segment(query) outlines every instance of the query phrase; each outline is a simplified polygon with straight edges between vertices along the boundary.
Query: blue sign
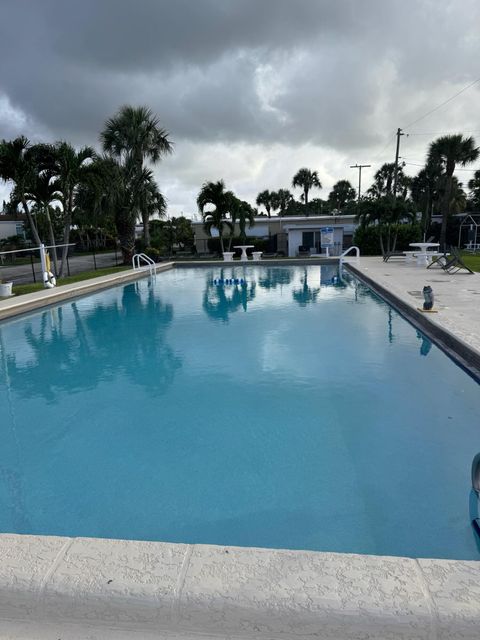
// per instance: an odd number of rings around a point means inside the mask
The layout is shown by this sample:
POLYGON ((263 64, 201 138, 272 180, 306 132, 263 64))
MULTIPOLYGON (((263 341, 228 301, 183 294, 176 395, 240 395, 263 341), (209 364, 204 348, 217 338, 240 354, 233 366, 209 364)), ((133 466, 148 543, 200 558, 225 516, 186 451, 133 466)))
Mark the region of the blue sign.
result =
POLYGON ((321 246, 324 247, 329 247, 334 245, 334 228, 332 227, 324 227, 320 229, 321 233, 321 246))

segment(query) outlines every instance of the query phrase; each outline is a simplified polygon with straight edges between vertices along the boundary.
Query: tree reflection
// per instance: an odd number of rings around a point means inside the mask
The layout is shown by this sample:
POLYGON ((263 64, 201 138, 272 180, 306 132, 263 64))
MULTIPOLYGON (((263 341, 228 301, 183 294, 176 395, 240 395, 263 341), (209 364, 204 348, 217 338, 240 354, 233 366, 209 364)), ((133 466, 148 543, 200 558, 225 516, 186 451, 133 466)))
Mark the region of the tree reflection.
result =
POLYGON ((262 269, 262 274, 259 278, 258 283, 260 287, 268 290, 277 288, 278 286, 289 285, 292 277, 292 270, 279 267, 266 267, 262 269))
MULTIPOLYGON (((225 323, 229 321, 231 314, 236 312, 241 308, 247 312, 248 303, 254 299, 256 294, 256 286, 255 282, 249 283, 245 281, 241 284, 214 284, 213 279, 213 272, 207 273, 205 289, 203 296, 202 306, 208 317, 214 320, 219 320, 225 323)), ((219 280, 224 280, 226 277, 223 268, 220 272, 219 280)), ((227 276, 233 278, 236 276, 227 276)))
POLYGON ((308 284, 308 272, 306 268, 304 270, 304 274, 301 280, 302 287, 293 290, 292 295, 293 299, 301 306, 303 307, 310 303, 314 303, 317 299, 320 291, 320 287, 310 287, 308 284))
POLYGON ((24 331, 26 340, 34 355, 32 360, 24 365, 17 365, 15 353, 7 355, 7 366, 12 385, 23 396, 41 395, 50 403, 54 403, 59 390, 71 392, 95 388, 99 382, 123 376, 155 394, 161 393, 173 380, 176 370, 182 365, 181 360, 167 343, 166 334, 173 318, 173 309, 171 305, 162 303, 151 286, 146 292, 134 285, 124 286, 121 302, 115 301, 107 304, 101 301, 90 311, 79 311, 76 301, 71 304, 73 319, 65 320, 66 313, 62 307, 45 311, 41 316, 38 330, 31 321, 26 326, 24 331))

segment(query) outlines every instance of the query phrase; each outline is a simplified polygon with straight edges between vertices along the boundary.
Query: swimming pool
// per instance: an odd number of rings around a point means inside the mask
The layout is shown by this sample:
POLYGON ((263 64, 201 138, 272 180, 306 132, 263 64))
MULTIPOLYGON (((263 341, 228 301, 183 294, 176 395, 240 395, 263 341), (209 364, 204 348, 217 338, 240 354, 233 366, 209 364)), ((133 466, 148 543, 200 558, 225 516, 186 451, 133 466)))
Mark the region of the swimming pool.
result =
POLYGON ((178 268, 159 275, 154 283, 145 280, 85 297, 21 318, 0 323, 0 393, 2 446, 0 450, 0 532, 87 536, 463 559, 480 559, 478 541, 470 525, 470 463, 480 446, 479 385, 364 285, 349 276, 342 282, 330 266, 285 267, 236 265, 228 268, 178 268), (214 284, 214 279, 242 279, 244 284, 214 284))

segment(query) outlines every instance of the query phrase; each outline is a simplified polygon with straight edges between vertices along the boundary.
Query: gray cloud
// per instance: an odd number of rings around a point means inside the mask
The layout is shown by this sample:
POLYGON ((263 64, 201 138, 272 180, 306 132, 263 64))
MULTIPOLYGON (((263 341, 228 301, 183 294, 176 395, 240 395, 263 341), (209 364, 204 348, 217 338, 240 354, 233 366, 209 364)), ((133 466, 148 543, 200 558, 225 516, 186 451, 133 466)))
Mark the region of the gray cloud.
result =
MULTIPOLYGON (((193 186, 183 180, 203 173, 194 167, 199 158, 222 171, 251 193, 290 176, 299 167, 287 165, 289 157, 302 164, 317 160, 314 167, 323 170, 325 185, 349 174, 333 175, 351 160, 391 159, 379 153, 394 129, 415 119, 476 77, 480 46, 475 29, 480 22, 480 7, 475 0, 437 3, 430 0, 338 0, 168 0, 0 0, 0 138, 24 132, 32 138, 68 139, 76 144, 97 143, 104 120, 125 103, 150 105, 185 155, 167 160, 160 170, 176 204, 190 207, 193 186), (275 147, 287 164, 278 167, 270 152, 275 147), (242 153, 254 154, 256 160, 245 163, 242 153)), ((475 103, 480 91, 472 88, 468 97, 435 114, 421 125, 432 131, 456 128, 480 129, 475 103)), ((428 138, 404 140, 410 159, 424 155, 428 138)))

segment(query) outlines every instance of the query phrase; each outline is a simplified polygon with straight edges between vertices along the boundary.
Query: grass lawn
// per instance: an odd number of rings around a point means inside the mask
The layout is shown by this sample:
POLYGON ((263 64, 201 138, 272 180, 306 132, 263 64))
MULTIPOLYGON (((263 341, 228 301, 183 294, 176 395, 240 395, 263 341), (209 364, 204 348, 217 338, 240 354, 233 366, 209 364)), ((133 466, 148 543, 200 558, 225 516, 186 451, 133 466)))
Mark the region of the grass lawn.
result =
MULTIPOLYGON (((121 266, 117 267, 113 267, 83 272, 75 275, 59 279, 57 283, 59 286, 74 283, 93 278, 118 273, 132 268, 128 266, 121 266)), ((45 289, 44 288, 43 283, 37 283, 33 284, 15 285, 13 287, 13 293, 16 295, 21 295, 45 289)))
POLYGON ((462 252, 462 258, 466 265, 471 269, 476 272, 480 272, 480 254, 474 254, 466 252, 462 252))

